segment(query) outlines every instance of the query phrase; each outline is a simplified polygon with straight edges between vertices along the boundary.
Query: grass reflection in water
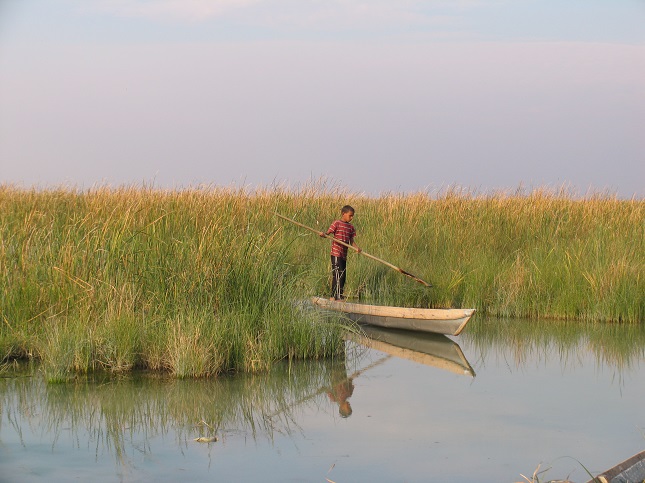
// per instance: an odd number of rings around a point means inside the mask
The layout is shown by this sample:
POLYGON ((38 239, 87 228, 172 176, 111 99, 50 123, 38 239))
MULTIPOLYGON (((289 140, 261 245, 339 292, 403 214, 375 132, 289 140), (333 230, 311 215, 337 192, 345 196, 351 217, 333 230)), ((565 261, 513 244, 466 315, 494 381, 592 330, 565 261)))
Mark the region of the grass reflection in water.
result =
POLYGON ((225 442, 227 437, 264 438, 272 441, 275 434, 289 434, 299 430, 298 414, 313 404, 335 412, 339 409, 327 396, 343 377, 350 383, 348 366, 354 364, 340 358, 293 364, 278 364, 271 372, 213 379, 178 379, 153 373, 140 373, 129 376, 109 376, 79 377, 66 384, 47 384, 35 370, 15 370, 6 366, 0 384, 0 410, 3 423, 12 426, 16 434, 21 435, 28 428, 41 434, 56 447, 64 434, 69 433, 75 447, 94 447, 97 455, 113 454, 118 465, 129 465, 127 448, 133 447, 144 453, 150 452, 149 441, 154 438, 171 436, 177 438, 176 445, 200 444, 194 439, 217 437, 225 442))
MULTIPOLYGON (((645 325, 641 324, 588 323, 533 319, 508 319, 479 317, 471 321, 467 331, 462 334, 459 341, 473 348, 472 352, 478 352, 480 359, 484 360, 497 353, 512 353, 514 366, 520 368, 528 361, 543 360, 559 355, 563 368, 578 364, 578 355, 582 347, 594 354, 598 365, 622 372, 645 358, 645 325)), ((468 357, 476 357, 471 353, 468 357)))
MULTIPOLYGON (((136 475, 139 481, 158 481, 160 475, 174 478, 186 471, 202 476, 211 470, 225 480, 254 470, 239 467, 251 457, 257 467, 271 467, 274 480, 291 475, 318 475, 338 461, 334 481, 356 481, 347 472, 356 466, 377 476, 386 471, 387 464, 375 470, 373 450, 382 446, 378 436, 386 426, 392 429, 384 447, 401 459, 411 482, 424 471, 444 472, 453 467, 452 448, 458 446, 472 458, 472 464, 457 473, 480 472, 483 464, 489 466, 486 481, 498 481, 501 474, 528 474, 540 461, 571 455, 587 464, 607 441, 628 440, 611 455, 612 460, 634 453, 631 428, 643 426, 633 402, 642 391, 629 382, 640 377, 645 356, 645 329, 637 326, 478 318, 460 337, 444 341, 441 352, 427 350, 433 357, 420 357, 419 339, 414 347, 380 334, 378 344, 362 356, 356 343, 347 343, 347 358, 278 365, 270 372, 204 379, 180 379, 154 372, 120 376, 78 377, 66 384, 47 384, 33 369, 26 378, 7 367, 0 379, 0 437, 12 471, 43 460, 44 471, 81 459, 81 470, 136 475), (443 362, 426 371, 422 361, 437 361, 445 348, 459 346, 479 375, 474 379, 451 372, 443 362), (619 381, 621 397, 602 398, 609 376, 610 386, 619 381), (555 397, 568 387, 582 398, 573 409, 570 399, 555 397), (609 400, 613 406, 604 418, 587 419, 609 400), (349 409, 340 406, 349 399, 356 411, 346 422, 337 418, 349 409), (458 411, 459 422, 435 417, 448 411, 458 411), (427 453, 427 433, 433 435, 432 451, 427 453), (221 439, 211 443, 195 442, 198 437, 221 439), (385 343, 398 346, 399 352, 383 350, 385 343), (268 452, 253 450, 248 444, 270 448, 268 452), (543 407, 541 393, 554 404, 543 407), (397 353, 414 356, 404 363, 397 353), (485 456, 480 453, 484 440, 488 444, 485 456), (533 437, 529 440, 520 436, 529 430, 533 437), (586 443, 571 447, 581 437, 586 443), (390 411, 394 407, 403 407, 405 411, 390 411)), ((594 473, 611 465, 607 457, 590 468, 594 473)), ((567 474, 557 465, 552 474, 567 474)))

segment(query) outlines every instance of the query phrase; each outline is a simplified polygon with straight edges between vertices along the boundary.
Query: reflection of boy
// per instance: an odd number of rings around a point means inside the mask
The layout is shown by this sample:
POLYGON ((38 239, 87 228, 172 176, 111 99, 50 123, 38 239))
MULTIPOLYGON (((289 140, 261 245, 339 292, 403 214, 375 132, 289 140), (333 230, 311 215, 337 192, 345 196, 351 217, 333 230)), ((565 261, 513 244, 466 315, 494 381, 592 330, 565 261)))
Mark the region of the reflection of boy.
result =
MULTIPOLYGON (((332 279, 332 287, 331 300, 342 300, 346 278, 347 247, 332 240, 331 251, 332 279)), ((341 211, 341 218, 333 222, 326 233, 320 232, 321 237, 331 235, 332 237, 356 248, 360 254, 361 249, 355 244, 354 239, 356 235, 356 231, 351 222, 356 211, 349 205, 344 205, 341 211)))
POLYGON ((330 401, 337 403, 339 406, 339 414, 344 418, 349 417, 352 413, 352 409, 348 400, 353 394, 354 387, 352 378, 348 377, 343 363, 342 370, 340 367, 335 370, 332 379, 332 386, 331 390, 327 392, 330 401))

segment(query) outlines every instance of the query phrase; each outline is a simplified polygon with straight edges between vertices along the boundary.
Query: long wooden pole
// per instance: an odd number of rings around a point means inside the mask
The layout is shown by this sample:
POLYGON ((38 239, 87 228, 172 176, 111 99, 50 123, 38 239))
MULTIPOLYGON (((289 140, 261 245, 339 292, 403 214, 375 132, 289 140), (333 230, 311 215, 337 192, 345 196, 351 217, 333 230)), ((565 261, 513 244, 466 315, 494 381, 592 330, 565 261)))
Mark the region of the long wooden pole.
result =
POLYGON ((296 225, 308 230, 319 235, 323 234, 324 238, 330 239, 342 245, 352 249, 365 256, 383 264, 411 278, 427 287, 433 286, 416 276, 386 261, 376 257, 362 250, 360 250, 353 246, 324 233, 322 231, 314 229, 282 215, 276 213, 277 216, 296 225))

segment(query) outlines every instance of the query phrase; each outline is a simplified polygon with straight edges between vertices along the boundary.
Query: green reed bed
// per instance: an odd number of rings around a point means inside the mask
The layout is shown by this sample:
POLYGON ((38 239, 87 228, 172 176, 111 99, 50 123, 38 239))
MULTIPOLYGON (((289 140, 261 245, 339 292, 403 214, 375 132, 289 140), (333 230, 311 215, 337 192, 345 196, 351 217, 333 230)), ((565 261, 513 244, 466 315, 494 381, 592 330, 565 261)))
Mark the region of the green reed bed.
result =
POLYGON ((208 188, 167 191, 143 187, 101 188, 82 191, 71 189, 29 190, 0 185, 0 358, 38 358, 50 380, 67 379, 71 374, 105 370, 120 372, 140 368, 168 371, 179 377, 208 376, 230 371, 264 371, 279 359, 327 357, 342 351, 342 326, 318 321, 319 315, 294 303, 311 295, 328 293, 328 242, 277 219, 276 211, 324 231, 346 202, 355 206, 358 241, 365 250, 434 283, 431 290, 372 260, 351 254, 347 293, 368 302, 427 307, 472 307, 491 315, 608 321, 641 322, 645 311, 643 272, 645 202, 641 200, 621 200, 605 195, 580 200, 558 193, 540 191, 524 195, 498 194, 484 197, 454 190, 438 195, 389 195, 373 198, 321 185, 294 190, 275 189, 250 192, 239 189, 208 188))
POLYGON ((411 305, 474 307, 487 314, 500 316, 573 319, 592 321, 613 321, 642 322, 645 311, 645 288, 642 283, 645 272, 645 203, 641 200, 620 200, 610 197, 575 199, 560 194, 540 191, 525 195, 507 195, 477 196, 459 192, 449 192, 437 199, 423 195, 392 197, 369 201, 356 218, 364 234, 363 247, 381 247, 395 265, 405 267, 436 286, 430 290, 416 287, 406 290, 392 274, 365 269, 383 281, 369 288, 394 302, 405 300, 411 305))
POLYGON ((265 223, 271 198, 226 191, 199 191, 167 192, 142 189, 101 189, 81 193, 68 190, 24 191, 4 186, 0 192, 0 250, 2 293, 0 350, 3 357, 39 357, 50 381, 64 379, 71 374, 99 370, 124 371, 139 367, 169 371, 180 377, 214 375, 228 370, 263 370, 279 359, 325 357, 342 350, 342 335, 337 325, 316 323, 317 314, 300 310, 294 303, 302 274, 287 261, 289 243, 277 235, 280 228, 265 223))

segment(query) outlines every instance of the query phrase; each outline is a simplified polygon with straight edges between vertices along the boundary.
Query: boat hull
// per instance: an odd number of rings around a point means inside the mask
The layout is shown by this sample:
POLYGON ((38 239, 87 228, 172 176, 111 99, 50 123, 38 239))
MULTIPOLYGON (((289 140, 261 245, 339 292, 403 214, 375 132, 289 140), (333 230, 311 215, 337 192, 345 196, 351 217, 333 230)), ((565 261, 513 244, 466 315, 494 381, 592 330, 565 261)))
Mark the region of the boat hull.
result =
POLYGON ((342 313, 358 323, 390 328, 427 332, 455 336, 460 334, 475 311, 474 309, 427 309, 384 306, 359 304, 342 301, 329 300, 321 297, 313 297, 311 300, 313 304, 323 309, 342 313))

